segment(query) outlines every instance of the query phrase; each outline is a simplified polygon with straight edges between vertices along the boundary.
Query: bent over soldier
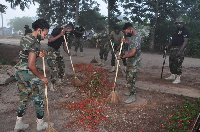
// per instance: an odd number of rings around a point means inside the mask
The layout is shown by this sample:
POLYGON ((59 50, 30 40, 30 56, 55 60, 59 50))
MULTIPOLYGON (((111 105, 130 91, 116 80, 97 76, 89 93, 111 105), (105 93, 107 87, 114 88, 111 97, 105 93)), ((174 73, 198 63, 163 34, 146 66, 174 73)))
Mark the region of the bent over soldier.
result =
POLYGON ((57 83, 61 83, 63 78, 65 74, 65 66, 64 62, 63 57, 60 53, 60 47, 63 43, 63 48, 65 52, 69 55, 71 55, 70 54, 67 49, 66 44, 64 40, 63 34, 64 35, 65 35, 67 39, 69 36, 69 34, 74 28, 72 24, 68 24, 65 28, 56 28, 52 31, 51 35, 48 40, 47 58, 47 63, 50 68, 51 82, 50 89, 51 91, 55 91, 55 84, 57 83))
POLYGON ((125 23, 124 27, 123 28, 124 32, 128 38, 124 39, 122 39, 122 41, 127 43, 128 45, 128 54, 126 54, 122 56, 118 56, 118 60, 120 60, 126 58, 127 58, 127 66, 126 73, 127 71, 126 77, 128 90, 129 90, 125 95, 129 96, 129 98, 123 102, 127 103, 131 103, 135 101, 136 99, 136 86, 135 86, 137 75, 137 71, 140 64, 140 60, 141 60, 140 56, 141 52, 141 38, 140 36, 133 27, 131 23, 125 23))
POLYGON ((182 65, 184 58, 184 50, 188 42, 189 34, 189 33, 185 27, 184 26, 183 19, 180 17, 176 19, 175 23, 177 27, 177 29, 174 34, 173 34, 171 43, 164 48, 169 49, 170 49, 169 64, 171 75, 168 77, 164 79, 168 80, 175 80, 171 83, 175 84, 180 83, 180 78, 182 74, 182 65))
POLYGON ((49 24, 43 19, 39 19, 32 23, 32 27, 34 30, 32 33, 25 36, 21 38, 20 43, 21 49, 19 53, 19 63, 15 66, 16 68, 16 73, 15 77, 17 80, 17 85, 19 92, 20 99, 17 112, 17 119, 14 130, 23 130, 28 128, 30 124, 24 124, 22 121, 22 116, 24 115, 27 104, 29 99, 31 98, 33 99, 37 117, 37 131, 42 130, 47 128, 49 124, 43 121, 44 113, 44 99, 42 94, 43 92, 42 87, 42 83, 43 81, 46 85, 48 83, 48 79, 39 73, 36 67, 36 59, 39 55, 39 57, 44 57, 44 52, 40 52, 40 40, 44 39, 48 33, 49 31, 49 24))

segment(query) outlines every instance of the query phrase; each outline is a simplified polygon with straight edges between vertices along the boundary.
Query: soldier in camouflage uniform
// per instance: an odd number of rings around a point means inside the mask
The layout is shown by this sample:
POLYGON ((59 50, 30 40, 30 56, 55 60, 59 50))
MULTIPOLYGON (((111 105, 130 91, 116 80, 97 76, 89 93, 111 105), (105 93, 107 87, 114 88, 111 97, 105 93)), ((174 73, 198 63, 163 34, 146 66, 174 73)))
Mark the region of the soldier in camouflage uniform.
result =
POLYGON ((189 33, 185 27, 184 28, 183 19, 180 17, 176 19, 175 23, 177 27, 177 29, 172 37, 172 40, 170 44, 165 47, 166 49, 170 49, 169 64, 171 75, 168 77, 164 79, 168 80, 175 80, 171 83, 175 84, 180 83, 180 78, 182 74, 182 65, 184 58, 184 50, 188 42, 189 34, 189 33))
POLYGON ((110 45, 108 41, 108 36, 106 31, 106 27, 105 29, 103 26, 101 28, 100 26, 101 32, 97 37, 99 38, 97 38, 97 42, 99 46, 100 49, 99 54, 101 60, 102 61, 98 63, 98 65, 103 67, 105 66, 105 62, 107 59, 110 48, 110 45))
MULTIPOLYGON (((121 43, 121 39, 123 38, 124 34, 121 30, 120 32, 120 28, 117 26, 115 26, 114 31, 111 32, 109 38, 109 40, 111 40, 113 47, 113 49, 111 51, 112 56, 111 61, 111 65, 112 67, 110 71, 108 72, 114 72, 115 70, 115 62, 116 58, 115 55, 117 52, 118 51, 119 51, 121 43), (113 51, 114 49, 114 53, 113 51)), ((123 69, 126 71, 126 59, 122 59, 124 67, 123 69)), ((124 55, 125 53, 125 45, 123 45, 121 55, 124 55)))
POLYGON ((63 35, 65 35, 68 42, 68 38, 71 31, 73 31, 74 28, 72 24, 68 24, 65 28, 56 28, 52 31, 51 35, 48 40, 48 48, 46 52, 47 52, 47 63, 50 68, 51 79, 50 88, 51 91, 55 91, 55 84, 57 83, 61 83, 63 78, 65 74, 65 66, 64 62, 63 57, 60 53, 60 46, 63 45, 63 48, 65 52, 69 55, 70 55, 69 51, 67 49, 64 39, 63 35))
POLYGON ((36 123, 37 121, 37 130, 42 130, 48 127, 48 123, 47 123, 43 121, 44 111, 44 99, 42 93, 43 93, 42 86, 42 82, 46 84, 48 83, 48 79, 39 73, 36 67, 36 59, 39 55, 39 57, 44 57, 44 52, 40 52, 40 40, 44 39, 48 33, 49 31, 49 24, 43 19, 38 19, 31 25, 34 30, 32 33, 22 37, 20 43, 21 49, 19 53, 19 63, 15 66, 16 70, 16 74, 15 77, 17 80, 17 85, 19 92, 20 99, 18 108, 17 113, 17 119, 14 130, 21 130, 29 128, 29 124, 24 124, 22 121, 22 116, 24 115, 26 107, 28 100, 32 98, 34 102, 37 118, 36 123))
POLYGON ((75 41, 74 39, 75 43, 74 41, 75 45, 75 51, 74 49, 75 53, 74 55, 77 56, 77 53, 79 46, 80 48, 81 57, 83 57, 83 37, 82 39, 85 29, 83 27, 78 24, 77 26, 76 24, 76 27, 74 31, 75 41))
POLYGON ((28 27, 30 26, 26 25, 25 25, 24 29, 25 27, 25 32, 24 36, 25 36, 29 33, 32 33, 32 30, 28 27))
POLYGON ((118 60, 120 60, 124 58, 127 58, 127 77, 126 75, 127 82, 127 86, 129 90, 128 93, 126 93, 124 94, 130 97, 124 102, 127 103, 131 103, 135 101, 136 99, 136 88, 135 84, 137 76, 137 71, 140 64, 140 60, 141 60, 140 56, 141 52, 141 38, 140 36, 133 27, 131 23, 125 23, 124 27, 123 28, 124 32, 128 38, 124 39, 122 39, 122 41, 127 43, 128 45, 128 54, 126 54, 122 56, 118 56, 118 60))

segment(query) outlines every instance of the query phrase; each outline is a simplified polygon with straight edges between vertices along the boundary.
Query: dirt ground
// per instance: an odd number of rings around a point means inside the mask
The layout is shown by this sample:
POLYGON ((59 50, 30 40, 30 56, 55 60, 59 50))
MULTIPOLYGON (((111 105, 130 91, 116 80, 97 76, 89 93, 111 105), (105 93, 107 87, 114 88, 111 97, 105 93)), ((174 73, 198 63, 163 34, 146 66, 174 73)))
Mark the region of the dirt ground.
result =
MULTIPOLYGON (((185 57, 183 65, 183 73, 180 84, 174 85, 171 81, 167 81, 163 79, 160 79, 161 70, 163 59, 161 54, 142 53, 142 62, 138 73, 136 102, 129 104, 125 104, 123 103, 115 105, 107 104, 111 109, 104 113, 109 119, 103 123, 98 127, 98 131, 103 132, 143 132, 141 131, 149 132, 168 131, 162 128, 162 125, 166 120, 170 114, 175 108, 179 108, 180 105, 184 103, 185 99, 188 98, 195 102, 200 96, 200 59, 191 58, 185 57)), ((58 87, 59 91, 53 92, 49 91, 48 95, 50 104, 50 119, 55 123, 54 127, 57 131, 61 132, 74 131, 79 132, 84 130, 78 129, 64 128, 69 120, 74 116, 65 108, 59 107, 61 103, 66 101, 66 95, 68 100, 69 101, 75 101, 82 96, 77 92, 76 88, 71 85, 71 77, 73 74, 68 56, 61 48, 61 52, 66 60, 66 74, 65 81, 62 85, 58 87)), ((5 132, 12 132, 15 124, 18 98, 18 92, 16 86, 16 80, 8 84, 0 86, 0 107, 1 105, 0 114, 0 131, 5 132)), ((84 58, 79 55, 75 57, 71 56, 74 64, 81 62, 89 64, 91 60, 95 57, 98 62, 99 60, 98 49, 84 48, 84 58)), ((30 100, 24 119, 24 122, 29 123, 30 126, 27 132, 36 132, 36 122, 35 124, 36 117, 33 104, 30 100)), ((13 61, 17 61, 19 46, 14 46, 6 44, 0 44, 0 54, 6 56, 13 61)), ((116 88, 123 101, 128 98, 123 94, 126 90, 125 85, 126 81, 121 72, 119 72, 116 88)), ((168 56, 164 68, 163 78, 170 76, 168 64, 168 56)), ((110 62, 111 54, 109 53, 105 68, 107 69, 111 69, 110 62)), ((38 67, 42 68, 42 62, 40 58, 37 61, 38 67)), ((109 78, 114 80, 115 73, 109 73, 109 78)), ((46 49, 46 44, 42 45, 42 49, 46 49)), ((71 52, 73 53, 74 48, 73 46, 71 52)))

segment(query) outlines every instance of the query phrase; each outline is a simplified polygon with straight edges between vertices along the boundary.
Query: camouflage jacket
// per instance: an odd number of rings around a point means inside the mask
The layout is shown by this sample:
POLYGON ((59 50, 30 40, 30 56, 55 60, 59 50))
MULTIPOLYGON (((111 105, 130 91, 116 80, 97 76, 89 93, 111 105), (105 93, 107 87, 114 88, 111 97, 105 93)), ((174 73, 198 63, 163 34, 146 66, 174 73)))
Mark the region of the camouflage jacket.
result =
POLYGON ((28 66, 27 68, 28 62, 28 57, 30 52, 34 53, 38 58, 38 56, 40 52, 40 44, 38 40, 33 36, 31 35, 33 34, 29 34, 27 35, 22 37, 20 41, 21 50, 19 52, 19 62, 16 66, 18 70, 28 70, 28 66))
POLYGON ((128 51, 130 54, 131 50, 132 49, 136 49, 136 54, 133 56, 138 57, 139 57, 141 53, 141 38, 139 34, 135 34, 135 35, 129 38, 128 37, 129 41, 128 51))

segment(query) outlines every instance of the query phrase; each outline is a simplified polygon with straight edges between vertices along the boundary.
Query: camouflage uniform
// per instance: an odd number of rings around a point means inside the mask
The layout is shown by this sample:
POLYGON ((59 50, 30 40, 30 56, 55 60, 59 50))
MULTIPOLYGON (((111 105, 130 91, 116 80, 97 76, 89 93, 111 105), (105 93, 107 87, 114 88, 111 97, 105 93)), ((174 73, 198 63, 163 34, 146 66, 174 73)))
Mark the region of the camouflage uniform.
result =
POLYGON ((63 78, 63 77, 65 74, 65 66, 64 62, 63 57, 64 56, 60 55, 60 50, 57 51, 53 48, 49 46, 48 45, 47 54, 46 52, 47 58, 47 63, 50 68, 50 73, 51 77, 50 81, 51 79, 52 84, 55 84, 58 77, 59 78, 63 78))
POLYGON ((170 51, 169 62, 170 72, 173 74, 181 75, 182 73, 182 65, 184 58, 184 51, 182 51, 180 56, 176 56, 179 51, 181 48, 183 44, 183 38, 187 38, 189 37, 189 33, 184 27, 180 29, 178 29, 176 30, 172 38, 172 47, 170 47, 170 51))
MULTIPOLYGON (((55 84, 57 79, 58 78, 62 79, 65 74, 65 66, 64 62, 63 57, 60 53, 60 50, 59 49, 61 45, 62 45, 64 41, 64 37, 62 36, 60 37, 56 40, 53 42, 49 42, 48 45, 48 49, 46 51, 47 59, 47 63, 50 68, 50 73, 51 77, 50 80, 52 84, 55 84)), ((54 37, 58 35, 62 30, 62 28, 56 28, 52 31, 51 35, 54 37)), ((68 38, 67 35, 66 33, 66 38, 68 38)))
POLYGON ((100 59, 104 59, 106 62, 110 48, 110 46, 108 42, 107 36, 103 37, 102 36, 99 42, 100 52, 99 50, 100 59))
POLYGON ((75 41, 74 39, 75 46, 75 50, 73 51, 77 52, 78 48, 79 46, 80 48, 80 52, 83 52, 83 39, 82 38, 83 34, 77 33, 76 31, 82 32, 86 30, 81 26, 80 27, 76 27, 75 30, 74 34, 75 36, 75 41))
POLYGON ((107 59, 110 48, 110 44, 108 42, 108 36, 106 32, 106 29, 103 29, 100 34, 99 37, 100 35, 100 39, 98 39, 98 40, 100 51, 99 50, 100 59, 102 59, 106 61, 107 59))
POLYGON ((27 35, 21 38, 20 45, 22 48, 19 53, 19 63, 15 66, 16 70, 16 74, 15 77, 17 80, 17 86, 19 90, 19 94, 20 98, 18 109, 18 117, 22 117, 24 114, 29 98, 32 98, 34 102, 35 106, 36 113, 38 118, 41 119, 44 115, 44 99, 42 95, 42 87, 41 80, 30 71, 27 66, 28 64, 28 56, 30 52, 36 54, 38 58, 38 56, 40 52, 40 44, 35 37, 30 34, 31 35, 27 35))
MULTIPOLYGON (((121 39, 124 35, 123 32, 120 31, 119 34, 116 34, 113 30, 110 35, 111 36, 113 37, 113 41, 112 42, 114 50, 115 51, 119 49, 117 49, 118 47, 121 43, 121 39)), ((111 53, 112 55, 111 62, 111 66, 115 66, 115 62, 116 58, 114 53, 112 49, 111 53)), ((123 45, 122 49, 121 56, 125 55, 125 45, 123 45)), ((126 59, 122 59, 124 66, 128 65, 126 63, 126 59)))
POLYGON ((136 94, 136 88, 135 84, 137 76, 137 71, 140 64, 140 60, 141 60, 140 56, 141 52, 141 38, 139 34, 137 34, 129 38, 128 52, 130 53, 131 51, 131 49, 136 49, 136 52, 134 56, 127 59, 127 72, 126 70, 127 74, 126 76, 127 82, 127 86, 132 93, 135 94, 136 94))

